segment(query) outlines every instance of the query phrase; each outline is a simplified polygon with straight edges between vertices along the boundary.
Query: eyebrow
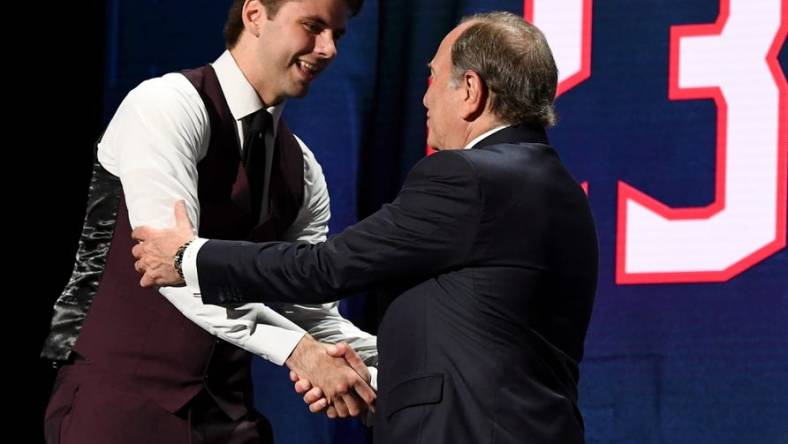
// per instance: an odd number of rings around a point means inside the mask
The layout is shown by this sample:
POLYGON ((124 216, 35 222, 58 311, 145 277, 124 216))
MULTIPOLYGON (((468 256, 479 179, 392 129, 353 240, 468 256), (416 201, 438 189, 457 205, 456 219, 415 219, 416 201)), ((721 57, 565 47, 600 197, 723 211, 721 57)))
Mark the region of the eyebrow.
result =
MULTIPOLYGON (((326 22, 317 16, 308 16, 304 18, 304 19, 313 21, 321 25, 325 29, 331 29, 326 22)), ((346 28, 340 28, 336 29, 332 29, 336 39, 341 38, 346 32, 346 28)))

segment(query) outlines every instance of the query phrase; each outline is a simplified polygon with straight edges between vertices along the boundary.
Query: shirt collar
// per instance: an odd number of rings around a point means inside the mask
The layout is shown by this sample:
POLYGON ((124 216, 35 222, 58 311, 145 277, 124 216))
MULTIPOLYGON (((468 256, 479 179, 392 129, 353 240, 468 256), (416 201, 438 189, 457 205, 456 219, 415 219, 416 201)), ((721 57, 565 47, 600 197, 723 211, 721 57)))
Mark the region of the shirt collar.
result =
MULTIPOLYGON (((238 121, 251 114, 263 108, 263 103, 256 91, 246 78, 230 52, 225 50, 212 65, 216 73, 221 88, 233 118, 238 121)), ((279 120, 284 109, 285 101, 265 109, 272 115, 274 132, 278 127, 279 120)))
POLYGON ((501 125, 490 130, 478 136, 468 143, 463 149, 469 149, 473 148, 476 144, 485 138, 503 129, 507 128, 512 125, 501 125))

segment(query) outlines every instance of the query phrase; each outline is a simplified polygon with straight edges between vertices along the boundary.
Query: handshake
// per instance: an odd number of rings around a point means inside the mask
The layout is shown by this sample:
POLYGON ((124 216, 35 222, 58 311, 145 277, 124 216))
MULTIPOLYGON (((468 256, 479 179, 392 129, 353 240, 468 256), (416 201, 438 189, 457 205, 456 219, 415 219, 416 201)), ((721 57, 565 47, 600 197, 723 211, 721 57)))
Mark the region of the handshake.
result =
POLYGON ((295 391, 303 396, 304 401, 309 405, 309 410, 314 413, 324 412, 329 418, 357 416, 367 411, 374 413, 376 394, 370 384, 371 376, 365 364, 354 350, 344 342, 335 345, 320 343, 307 334, 302 338, 286 362, 295 391))

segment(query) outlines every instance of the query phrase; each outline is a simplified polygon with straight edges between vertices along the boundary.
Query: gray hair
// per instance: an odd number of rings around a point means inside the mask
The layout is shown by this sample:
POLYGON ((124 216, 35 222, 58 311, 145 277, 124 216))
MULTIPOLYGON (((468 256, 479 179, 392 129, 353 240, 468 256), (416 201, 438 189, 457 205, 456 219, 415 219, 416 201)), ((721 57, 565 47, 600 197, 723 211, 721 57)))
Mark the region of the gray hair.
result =
POLYGON ((556 124, 556 116, 553 107, 557 85, 557 68, 547 41, 541 31, 521 18, 509 12, 492 12, 467 16, 461 23, 471 22, 454 43, 451 50, 454 82, 458 82, 466 71, 470 70, 478 74, 490 91, 491 111, 506 124, 528 124, 546 127, 556 124))

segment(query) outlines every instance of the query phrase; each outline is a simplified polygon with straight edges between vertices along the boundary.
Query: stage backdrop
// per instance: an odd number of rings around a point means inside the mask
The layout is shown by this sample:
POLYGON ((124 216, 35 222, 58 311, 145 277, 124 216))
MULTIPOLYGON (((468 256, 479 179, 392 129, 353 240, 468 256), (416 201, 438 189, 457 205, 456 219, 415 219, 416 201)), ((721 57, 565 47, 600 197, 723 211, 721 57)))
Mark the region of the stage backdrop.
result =
MULTIPOLYGON (((503 8, 528 18, 547 33, 561 72, 557 107, 561 122, 548 135, 577 180, 586 183, 599 233, 601 252, 600 283, 582 365, 580 398, 589 443, 788 443, 788 254, 786 250, 786 187, 788 183, 788 92, 784 43, 788 26, 788 0, 486 0, 367 0, 361 15, 351 21, 348 35, 341 41, 338 60, 314 85, 308 98, 287 104, 286 118, 323 164, 332 198, 332 230, 334 234, 393 198, 409 168, 425 154, 425 118, 421 100, 428 77, 426 66, 441 39, 464 14, 503 8)), ((107 3, 104 112, 105 123, 127 91, 145 78, 210 62, 223 50, 221 30, 229 1, 114 0, 107 3)), ((261 362, 255 363, 257 403, 273 422, 278 443, 363 443, 369 439, 356 421, 331 422, 310 415, 290 389, 284 370, 261 362)), ((355 296, 343 307, 354 319, 373 330, 386 301, 355 296)))

